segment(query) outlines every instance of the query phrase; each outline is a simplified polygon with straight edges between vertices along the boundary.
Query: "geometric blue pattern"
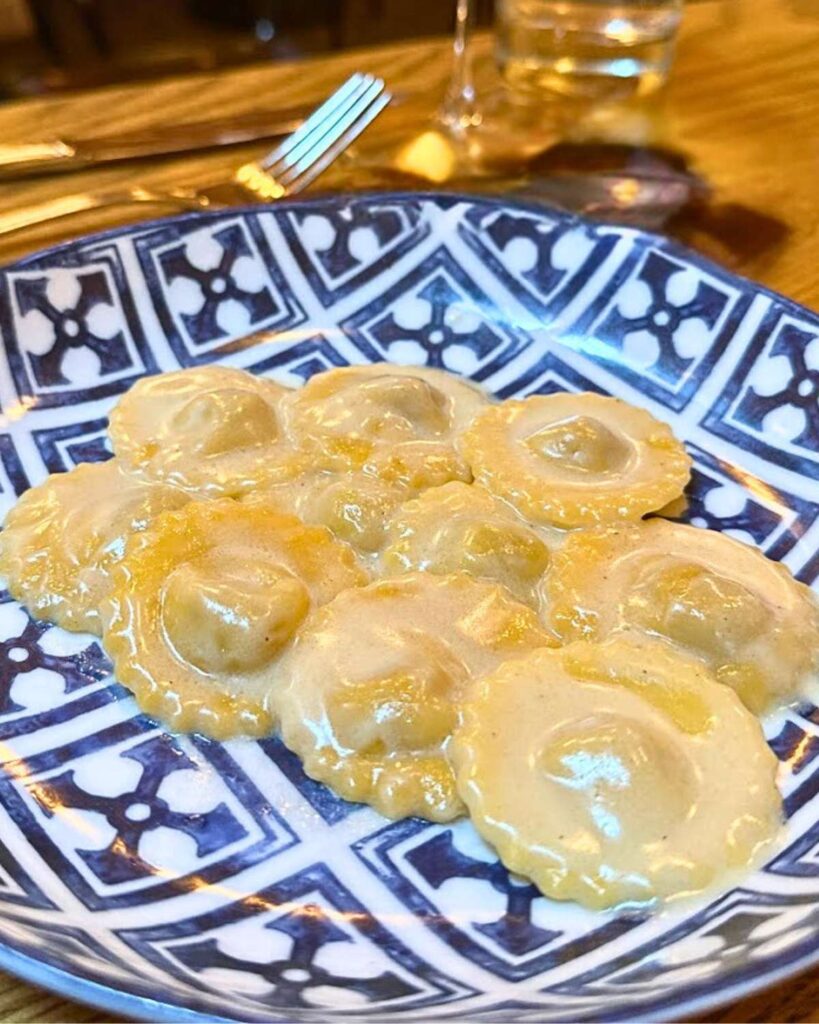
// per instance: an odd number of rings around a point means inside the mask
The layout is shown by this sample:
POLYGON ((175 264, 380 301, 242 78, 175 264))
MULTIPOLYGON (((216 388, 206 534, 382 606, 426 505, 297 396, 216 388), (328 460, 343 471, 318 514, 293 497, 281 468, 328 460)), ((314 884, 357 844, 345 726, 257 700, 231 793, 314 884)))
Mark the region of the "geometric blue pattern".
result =
POLYGON ((692 479, 686 492, 687 508, 678 516, 670 516, 700 527, 721 531, 744 542, 761 548, 770 558, 781 559, 786 555, 819 517, 819 504, 776 489, 764 481, 690 442, 687 449, 693 457, 692 479))
POLYGON ((541 324, 548 323, 571 302, 592 276, 616 254, 619 235, 564 215, 549 215, 548 211, 509 206, 499 207, 489 204, 475 204, 463 216, 458 229, 461 237, 480 263, 490 268, 493 275, 533 313, 541 324))
POLYGON ((511 361, 530 344, 530 336, 504 322, 501 313, 452 260, 445 249, 441 248, 417 265, 340 325, 366 360, 409 363, 459 371, 481 382, 511 361))
MULTIPOLYGON (((819 943, 819 710, 808 702, 770 718, 765 730, 779 763, 787 826, 782 848, 738 887, 679 905, 659 917, 638 913, 596 914, 541 898, 532 886, 508 873, 466 820, 442 827, 415 819, 389 823, 367 807, 347 803, 307 776, 278 740, 219 742, 169 734, 139 712, 94 639, 36 622, 0 592, 0 963, 77 997, 100 1000, 120 1014, 170 1020, 485 1020, 490 1022, 616 1019, 702 1013, 730 986, 751 987, 816 960, 819 943)), ((662 239, 624 228, 592 224, 547 208, 472 198, 380 194, 179 216, 89 239, 34 256, 0 272, 0 334, 10 369, 0 371, 0 511, 45 474, 111 456, 104 429, 110 404, 136 377, 216 360, 296 385, 329 367, 386 359, 442 366, 475 378, 500 397, 590 389, 645 405, 687 442, 694 466, 685 504, 666 514, 752 542, 813 586, 819 578, 819 318, 662 239)))
POLYGON ((819 922, 819 905, 813 901, 765 893, 741 887, 717 897, 705 908, 659 936, 611 957, 603 964, 582 973, 569 983, 559 983, 546 989, 547 994, 567 994, 580 1010, 584 1001, 607 999, 617 1009, 605 1019, 631 1019, 648 990, 653 994, 656 1014, 679 1009, 679 984, 686 984, 686 996, 693 1001, 710 989, 715 971, 722 963, 730 964, 731 972, 738 982, 754 979, 760 964, 781 964, 789 958, 797 958, 815 946, 815 929, 819 922))
POLYGON ((61 472, 84 462, 105 461, 113 455, 107 433, 107 418, 95 420, 64 424, 32 432, 32 436, 48 473, 61 472))
POLYGON ((640 391, 679 411, 689 403, 731 339, 749 304, 749 299, 737 285, 726 283, 729 276, 702 273, 652 247, 645 251, 625 279, 619 280, 608 301, 596 316, 588 314, 583 322, 574 326, 574 343, 580 352, 591 352, 617 376, 630 383, 639 385, 640 391))
MULTIPOLYGON (((814 771, 819 739, 819 710, 812 703, 805 701, 790 711, 779 733, 770 740, 775 753, 787 768, 787 775, 784 787, 784 809, 786 817, 794 817, 819 794, 819 775, 814 771)), ((803 835, 801 841, 809 840, 810 832, 803 835)))
POLYGON ((277 219, 277 226, 286 240, 288 250, 304 276, 309 280, 311 290, 326 307, 353 292, 361 285, 392 264, 429 235, 430 227, 421 202, 364 200, 352 199, 346 206, 331 210, 323 203, 314 208, 308 203, 299 204, 299 208, 277 219))
MULTIPOLYGON (((126 691, 110 680, 110 662, 94 638, 81 635, 70 636, 46 622, 34 620, 5 593, 0 596, 0 742, 57 726, 79 715, 102 707, 125 696, 126 691)), ((0 756, 0 760, 8 760, 8 756, 0 756)))
POLYGON ((365 864, 401 898, 431 929, 470 961, 508 980, 526 979, 606 945, 645 920, 645 914, 623 914, 587 932, 544 927, 549 917, 549 905, 534 886, 511 875, 463 823, 443 828, 413 818, 389 826, 357 842, 354 848, 365 864), (451 912, 458 906, 472 908, 459 915, 451 912))
POLYGON ((27 489, 31 482, 27 475, 22 461, 18 455, 12 438, 5 434, 0 434, 0 506, 3 516, 14 503, 17 495, 27 489))
POLYGON ((770 461, 819 480, 819 325, 813 320, 797 316, 773 303, 770 311, 751 339, 724 390, 704 420, 709 429, 737 445, 770 461))
POLYGON ((1 277, 0 302, 12 313, 2 323, 2 338, 10 365, 17 395, 29 402, 34 398, 38 407, 59 406, 120 393, 138 377, 158 369, 135 306, 120 252, 114 244, 81 245, 64 254, 56 270, 47 256, 26 259, 25 270, 10 269, 1 277))
POLYGON ((160 227, 136 241, 136 248, 155 301, 155 310, 180 366, 212 361, 213 353, 230 350, 230 343, 235 337, 257 331, 292 329, 304 319, 304 313, 273 258, 257 218, 222 218, 215 227, 204 226, 181 237, 173 227, 160 227))
POLYGON ((816 587, 817 581, 819 581, 819 550, 814 555, 814 556, 802 565, 802 567, 795 572, 795 578, 809 586, 816 587))
POLYGON ((202 992, 220 991, 228 977, 237 994, 236 1014, 243 1020, 289 1019, 286 1014, 332 1007, 338 999, 359 1015, 380 1017, 384 1011, 439 1007, 464 998, 472 990, 442 975, 433 965, 422 961, 389 932, 368 919, 366 909, 324 864, 313 864, 253 894, 253 898, 226 904, 213 912, 159 926, 120 932, 120 936, 146 958, 182 981, 189 981, 202 992), (237 933, 245 943, 252 940, 254 953, 251 965, 241 953, 237 956, 237 933))
POLYGON ((0 783, 2 803, 38 853, 53 867, 89 909, 107 909, 169 898, 195 885, 215 884, 262 860, 272 858, 299 842, 294 832, 235 763, 224 746, 199 738, 173 737, 137 717, 28 758, 6 764, 0 783), (68 836, 63 819, 68 814, 74 827, 68 836))
POLYGON ((4 928, 6 917, 6 907, 15 904, 29 908, 37 908, 54 909, 54 905, 39 888, 31 876, 12 853, 2 840, 0 840, 0 904, 3 908, 4 928))
POLYGON ((277 736, 258 741, 259 748, 298 791, 314 810, 326 823, 333 825, 341 821, 351 814, 361 809, 363 805, 352 803, 339 797, 326 786, 310 779, 305 773, 299 757, 287 749, 277 736))

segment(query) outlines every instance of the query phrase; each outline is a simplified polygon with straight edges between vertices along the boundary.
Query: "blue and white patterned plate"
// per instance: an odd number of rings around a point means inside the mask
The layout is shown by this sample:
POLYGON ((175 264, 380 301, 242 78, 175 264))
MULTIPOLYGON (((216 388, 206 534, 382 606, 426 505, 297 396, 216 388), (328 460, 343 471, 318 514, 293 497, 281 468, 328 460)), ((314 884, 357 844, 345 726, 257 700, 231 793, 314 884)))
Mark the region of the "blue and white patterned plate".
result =
MULTIPOLYGON (((768 865, 730 890, 658 914, 601 915, 546 901, 503 869, 466 822, 441 827, 413 819, 392 824, 309 781, 277 740, 225 743, 170 735, 139 714, 94 640, 33 621, 4 594, 0 604, 0 965, 65 994, 127 1015, 158 1020, 342 1021, 435 1020, 533 1021, 656 1018, 701 1012, 819 960, 819 709, 804 705, 769 722, 769 740, 780 761, 788 824, 787 840, 768 865)), ((751 541, 812 584, 819 573, 819 318, 657 237, 626 229, 596 226, 547 210, 474 199, 378 195, 180 217, 90 238, 26 259, 0 273, 0 513, 45 473, 108 457, 104 429, 110 404, 140 375, 219 359, 293 384, 332 365, 375 360, 428 363, 469 374, 503 397, 564 389, 601 389, 650 408, 687 441, 695 462, 689 520, 751 541), (260 329, 277 334, 251 345, 238 339, 260 329)))

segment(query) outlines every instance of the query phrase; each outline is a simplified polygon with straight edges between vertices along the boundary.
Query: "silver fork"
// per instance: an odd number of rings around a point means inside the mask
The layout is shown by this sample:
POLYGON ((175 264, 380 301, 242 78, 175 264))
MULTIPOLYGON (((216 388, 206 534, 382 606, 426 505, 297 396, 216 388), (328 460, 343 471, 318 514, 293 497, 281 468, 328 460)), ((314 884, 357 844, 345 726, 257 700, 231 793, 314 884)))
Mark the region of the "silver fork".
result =
POLYGON ((392 100, 383 80, 367 74, 355 73, 338 89, 292 134, 260 160, 247 163, 239 167, 228 180, 198 187, 180 187, 157 189, 138 186, 72 194, 0 214, 0 236, 38 224, 86 211, 140 203, 168 204, 183 209, 208 209, 253 202, 266 203, 301 192, 323 172, 381 112, 392 100))

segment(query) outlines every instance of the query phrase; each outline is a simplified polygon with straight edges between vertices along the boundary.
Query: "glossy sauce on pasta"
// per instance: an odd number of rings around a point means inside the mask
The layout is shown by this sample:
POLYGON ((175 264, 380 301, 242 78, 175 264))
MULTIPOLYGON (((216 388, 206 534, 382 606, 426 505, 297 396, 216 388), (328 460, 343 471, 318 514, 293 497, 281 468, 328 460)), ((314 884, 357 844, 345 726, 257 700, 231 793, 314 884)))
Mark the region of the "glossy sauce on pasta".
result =
POLYGON ((599 645, 576 643, 557 650, 541 650, 506 663, 476 686, 454 737, 452 751, 460 792, 480 833, 497 848, 509 869, 533 879, 544 894, 601 908, 693 893, 755 860, 781 825, 781 805, 775 782, 777 764, 758 723, 731 690, 714 681, 699 665, 662 644, 618 639, 599 645))
POLYGON ((116 459, 51 477, 22 496, 0 532, 0 571, 33 616, 101 634, 119 680, 133 691, 141 708, 173 729, 199 731, 218 739, 280 734, 310 776, 390 817, 416 815, 445 823, 467 812, 508 868, 531 879, 546 895, 598 907, 654 902, 702 889, 757 860, 778 832, 781 806, 772 758, 754 714, 798 698, 818 667, 819 615, 814 595, 761 553, 715 533, 642 517, 682 498, 691 460, 668 426, 641 409, 595 394, 553 394, 497 403, 469 381, 437 369, 376 364, 330 369, 296 390, 240 370, 209 365, 143 379, 112 410, 109 431, 116 459))
POLYGON ((639 632, 663 638, 707 664, 719 680, 736 690, 751 711, 760 712, 798 697, 819 666, 819 614, 816 601, 808 588, 794 580, 787 568, 769 560, 756 549, 724 535, 655 518, 641 524, 580 533, 569 537, 555 559, 543 585, 551 625, 564 640, 584 638, 599 639, 619 631, 639 632))
POLYGON ((645 411, 618 400, 591 393, 576 394, 562 393, 504 402, 481 413, 461 437, 460 446, 476 478, 485 488, 510 502, 525 517, 535 522, 568 528, 585 527, 609 521, 636 520, 648 512, 655 511, 680 494, 689 477, 691 461, 669 428, 645 411))
POLYGON ((100 634, 99 604, 109 592, 111 570, 123 557, 129 536, 144 530, 159 513, 188 504, 190 495, 164 484, 143 481, 125 472, 118 459, 105 462, 82 464, 63 474, 52 474, 42 483, 28 490, 7 516, 0 538, 0 572, 7 577, 10 592, 36 615, 50 619, 69 629, 100 634))
POLYGON ((273 382, 229 367, 206 366, 142 379, 117 403, 110 417, 110 433, 114 451, 135 474, 205 496, 236 496, 256 491, 278 480, 293 478, 305 468, 283 435, 280 406, 288 390, 273 382))
POLYGON ((505 589, 460 574, 439 576, 423 573, 412 573, 341 594, 315 616, 281 666, 281 679, 272 696, 285 743, 301 757, 308 775, 331 785, 350 800, 366 801, 391 818, 417 814, 438 821, 452 820, 464 811, 445 754, 457 717, 457 703, 472 680, 516 654, 554 643, 531 610, 515 601, 505 589))
POLYGON ((125 561, 113 572, 111 594, 101 607, 105 646, 114 661, 118 678, 133 690, 142 707, 176 729, 205 732, 219 739, 239 734, 258 736, 270 733, 275 723, 270 704, 277 662, 312 610, 345 589, 365 582, 350 551, 320 527, 308 527, 295 517, 278 514, 262 498, 242 505, 229 498, 192 504, 162 516, 132 544, 125 561))

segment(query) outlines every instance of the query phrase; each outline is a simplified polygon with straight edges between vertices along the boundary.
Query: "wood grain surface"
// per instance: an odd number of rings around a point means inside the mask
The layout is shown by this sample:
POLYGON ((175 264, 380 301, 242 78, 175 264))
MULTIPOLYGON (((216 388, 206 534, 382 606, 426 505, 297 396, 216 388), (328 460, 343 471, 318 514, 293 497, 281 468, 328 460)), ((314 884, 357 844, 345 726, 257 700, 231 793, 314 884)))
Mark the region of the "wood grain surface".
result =
MULTIPOLYGON (((688 4, 670 85, 662 96, 615 110, 587 111, 582 120, 557 117, 543 138, 603 136, 609 139, 668 146, 686 155, 692 168, 710 184, 714 195, 704 215, 675 224, 670 231, 738 272, 810 306, 819 308, 819 4, 816 0, 705 0, 688 4)), ((450 56, 447 43, 437 40, 354 52, 288 65, 272 65, 7 105, 0 109, 0 138, 7 142, 89 134, 289 105, 320 98, 354 69, 383 74, 393 89, 412 98, 387 112, 361 146, 363 155, 392 134, 413 133, 432 109, 446 82, 450 56)), ((152 186, 205 183, 261 150, 256 146, 173 159, 112 167, 0 186, 0 212, 73 192, 137 183, 152 186)), ((819 1021, 819 969, 702 1018, 711 1021, 819 1021)), ((0 1022, 100 1022, 111 1016, 65 1001, 0 973, 0 1022)), ((106 215, 85 215, 0 239, 0 262, 98 228, 171 211, 123 208, 106 215)), ((321 180, 324 188, 354 188, 370 185, 374 179, 350 159, 321 180)), ((478 41, 479 61, 489 66, 489 40, 478 41)))

